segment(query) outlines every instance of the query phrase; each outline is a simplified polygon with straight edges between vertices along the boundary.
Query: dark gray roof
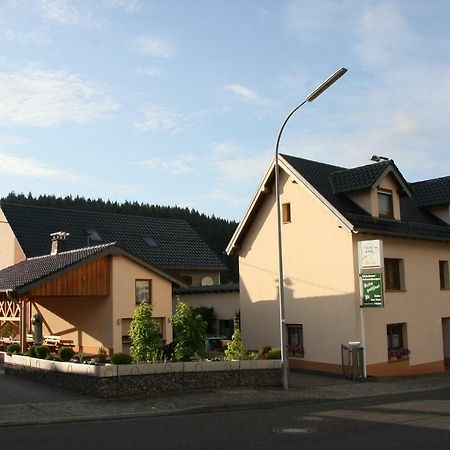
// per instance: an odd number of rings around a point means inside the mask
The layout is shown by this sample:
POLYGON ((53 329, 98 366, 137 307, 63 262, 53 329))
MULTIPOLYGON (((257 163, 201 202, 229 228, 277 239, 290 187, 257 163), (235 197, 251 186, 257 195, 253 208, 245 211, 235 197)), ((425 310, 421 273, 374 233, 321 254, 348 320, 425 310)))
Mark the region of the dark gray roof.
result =
MULTIPOLYGON (((344 193, 335 192, 335 174, 344 171, 353 170, 286 155, 280 155, 302 176, 335 208, 352 224, 357 231, 369 233, 445 241, 450 241, 450 226, 435 216, 426 209, 421 207, 420 198, 416 199, 417 184, 426 191, 428 195, 432 195, 427 190, 427 182, 413 183, 410 189, 412 195, 401 194, 400 198, 401 220, 389 219, 374 217, 361 208, 344 193)), ((390 161, 371 164, 370 166, 382 165, 380 169, 373 168, 372 180, 390 161)), ((355 180, 355 186, 361 186, 358 176, 355 180)), ((346 186, 349 191, 353 190, 351 184, 346 186)), ((368 169, 363 169, 364 174, 371 171, 368 169)))
POLYGON ((450 204, 450 176, 422 181, 420 182, 410 183, 417 203, 420 206, 435 206, 439 205, 450 204))
POLYGON ((134 216, 93 212, 2 203, 1 207, 27 258, 50 253, 50 232, 65 231, 70 233, 68 244, 71 249, 81 248, 90 245, 114 241, 134 255, 163 270, 195 269, 200 270, 225 270, 226 267, 222 261, 197 234, 188 223, 182 220, 163 219, 141 216, 134 216), (94 239, 100 237, 101 241, 94 239), (90 234, 91 240, 87 241, 90 234))
POLYGON ((9 290, 20 290, 26 287, 61 271, 102 252, 114 246, 115 242, 64 252, 54 255, 48 255, 30 258, 0 271, 0 293, 9 290))
POLYGON ((205 294, 223 292, 239 292, 239 283, 230 283, 221 285, 199 286, 189 286, 186 288, 173 288, 173 294, 181 295, 186 294, 184 295, 199 294, 205 294))
POLYGON ((383 178, 390 172, 395 176, 405 191, 409 193, 406 180, 405 180, 396 166, 393 160, 388 160, 386 161, 382 161, 375 164, 371 164, 350 169, 339 170, 330 174, 329 179, 334 193, 342 193, 375 187, 379 182, 383 178))

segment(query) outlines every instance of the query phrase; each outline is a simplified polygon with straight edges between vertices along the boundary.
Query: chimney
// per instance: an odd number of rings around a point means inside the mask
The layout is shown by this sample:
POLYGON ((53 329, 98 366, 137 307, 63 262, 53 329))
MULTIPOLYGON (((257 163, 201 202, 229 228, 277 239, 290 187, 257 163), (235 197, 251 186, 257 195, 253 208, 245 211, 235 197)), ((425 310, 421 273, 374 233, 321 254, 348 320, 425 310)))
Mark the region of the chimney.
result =
POLYGON ((50 234, 51 238, 51 255, 55 255, 57 254, 68 250, 68 238, 70 234, 70 233, 63 231, 58 231, 60 232, 55 232, 50 234))

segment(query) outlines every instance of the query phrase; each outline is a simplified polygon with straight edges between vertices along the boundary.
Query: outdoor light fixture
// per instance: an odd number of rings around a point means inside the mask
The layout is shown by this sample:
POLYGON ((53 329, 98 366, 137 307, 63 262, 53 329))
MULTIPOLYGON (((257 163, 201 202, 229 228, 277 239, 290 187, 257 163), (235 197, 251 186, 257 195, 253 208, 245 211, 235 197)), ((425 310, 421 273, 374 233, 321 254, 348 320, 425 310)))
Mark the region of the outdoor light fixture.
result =
POLYGON ((390 158, 382 156, 373 155, 370 160, 375 162, 386 161, 390 160, 390 158))
POLYGON ((295 108, 291 111, 285 120, 281 128, 276 143, 274 172, 275 170, 275 189, 277 212, 278 253, 279 271, 279 298, 280 320, 280 342, 282 366, 282 379, 283 389, 288 390, 288 366, 285 321, 284 277, 282 243, 281 205, 279 187, 279 163, 278 159, 279 153, 279 144, 284 129, 291 116, 301 107, 307 102, 312 102, 347 72, 347 68, 340 68, 332 75, 314 90, 295 108))

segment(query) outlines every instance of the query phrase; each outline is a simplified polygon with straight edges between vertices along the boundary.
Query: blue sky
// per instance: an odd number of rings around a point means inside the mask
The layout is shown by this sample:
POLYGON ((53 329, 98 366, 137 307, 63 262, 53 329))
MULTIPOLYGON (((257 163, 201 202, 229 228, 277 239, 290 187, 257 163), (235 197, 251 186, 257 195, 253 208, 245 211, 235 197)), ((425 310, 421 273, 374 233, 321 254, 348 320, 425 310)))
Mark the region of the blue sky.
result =
POLYGON ((240 219, 271 158, 279 128, 288 112, 337 68, 344 65, 350 71, 317 100, 307 105, 292 118, 283 135, 281 152, 347 167, 366 164, 373 153, 393 158, 408 181, 450 175, 450 1, 265 0, 165 0, 0 0, 0 197, 11 191, 38 194, 77 195, 190 207, 228 219, 240 219))

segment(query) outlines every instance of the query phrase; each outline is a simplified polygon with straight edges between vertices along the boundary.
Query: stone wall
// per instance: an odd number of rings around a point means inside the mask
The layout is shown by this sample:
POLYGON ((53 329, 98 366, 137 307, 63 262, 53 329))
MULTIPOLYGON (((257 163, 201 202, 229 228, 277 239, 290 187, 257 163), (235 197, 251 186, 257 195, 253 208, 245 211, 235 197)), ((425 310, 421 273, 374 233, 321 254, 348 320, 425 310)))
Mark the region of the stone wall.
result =
POLYGON ((281 386, 281 369, 274 363, 273 368, 214 371, 176 372, 99 377, 56 371, 50 371, 24 365, 5 363, 5 374, 18 376, 49 385, 58 387, 88 395, 103 398, 117 398, 151 396, 164 392, 177 392, 232 387, 252 387, 281 386))

